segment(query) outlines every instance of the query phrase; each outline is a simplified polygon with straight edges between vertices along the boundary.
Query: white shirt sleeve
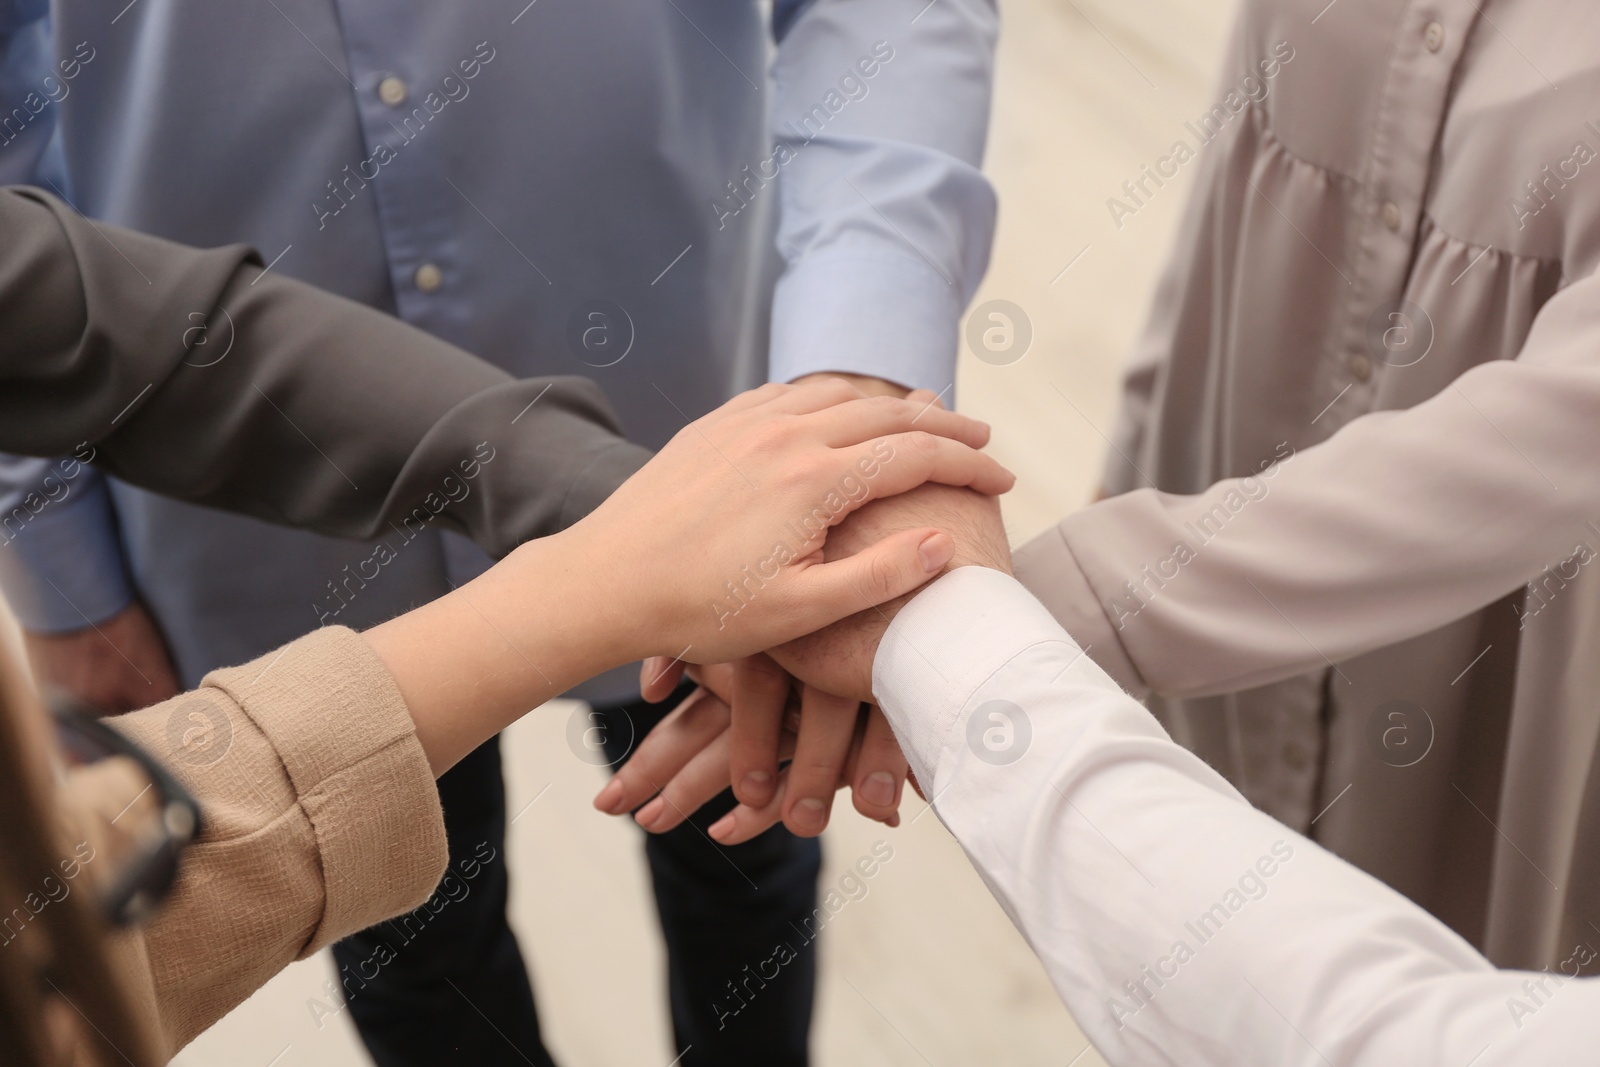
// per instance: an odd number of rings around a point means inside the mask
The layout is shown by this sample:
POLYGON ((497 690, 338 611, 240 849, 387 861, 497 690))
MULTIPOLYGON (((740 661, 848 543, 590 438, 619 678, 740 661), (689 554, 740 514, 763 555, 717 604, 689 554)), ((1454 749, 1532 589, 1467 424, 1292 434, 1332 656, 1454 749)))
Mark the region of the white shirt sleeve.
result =
POLYGON ((935 809, 1041 959, 1056 990, 1110 1064, 1487 1067, 1595 1062, 1600 1050, 1600 980, 1567 977, 1592 966, 1597 951, 1582 941, 1553 973, 1497 971, 1466 942, 1410 901, 1253 808, 1212 769, 1170 739, 1145 709, 1116 686, 1021 585, 1000 572, 968 566, 939 579, 902 609, 877 651, 873 687, 935 809))

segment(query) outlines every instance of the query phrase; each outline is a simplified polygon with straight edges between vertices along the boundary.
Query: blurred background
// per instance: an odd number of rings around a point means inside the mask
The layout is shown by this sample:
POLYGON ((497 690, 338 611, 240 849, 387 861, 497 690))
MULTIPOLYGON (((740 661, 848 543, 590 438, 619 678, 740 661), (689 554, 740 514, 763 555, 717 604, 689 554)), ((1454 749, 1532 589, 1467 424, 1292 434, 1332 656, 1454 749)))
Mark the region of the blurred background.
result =
MULTIPOLYGON (((1232 5, 1221 0, 1004 0, 997 80, 985 168, 1000 193, 1000 220, 991 268, 974 304, 983 328, 1005 325, 987 317, 986 303, 1000 299, 1022 310, 1033 337, 1021 359, 962 350, 957 404, 996 427, 992 451, 1021 478, 1004 505, 1011 541, 1018 544, 1090 499, 1113 418, 1119 363, 1140 325, 1192 178, 1192 166, 1117 226, 1106 203, 1181 136, 1183 123, 1206 109, 1232 5)), ((842 796, 825 837, 824 891, 881 840, 894 851, 861 895, 830 920, 823 938, 814 1048, 818 1067, 986 1064, 1085 1067, 1103 1064, 1054 994, 1036 961, 942 826, 909 791, 901 827, 893 831, 858 817, 842 796)), ((529 960, 548 1047, 564 1067, 671 1067, 681 1050, 672 1047, 660 943, 638 836, 631 823, 594 813, 589 800, 604 781, 604 770, 575 757, 565 738, 576 704, 555 701, 526 717, 505 734, 513 924, 529 960), (612 1008, 629 1003, 629 1026, 618 1028, 612 1008)), ((336 998, 323 989, 334 971, 324 953, 290 968, 173 1060, 178 1067, 343 1067, 369 1063, 336 998)))

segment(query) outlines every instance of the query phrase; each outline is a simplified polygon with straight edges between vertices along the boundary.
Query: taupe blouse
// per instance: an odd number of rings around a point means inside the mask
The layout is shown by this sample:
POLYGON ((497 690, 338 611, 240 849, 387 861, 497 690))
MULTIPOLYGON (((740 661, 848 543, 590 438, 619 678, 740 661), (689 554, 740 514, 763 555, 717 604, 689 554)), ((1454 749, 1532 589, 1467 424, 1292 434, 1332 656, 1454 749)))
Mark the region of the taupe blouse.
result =
POLYGON ((1149 699, 1174 735, 1226 773, 1253 802, 1418 899, 1505 966, 1553 966, 1581 943, 1600 944, 1600 566, 1600 320, 1600 6, 1575 1, 1250 0, 1237 25, 1196 167, 1196 187, 1145 331, 1130 360, 1106 485, 1122 495, 1069 517, 1018 553, 1018 573, 1103 666, 1149 699))

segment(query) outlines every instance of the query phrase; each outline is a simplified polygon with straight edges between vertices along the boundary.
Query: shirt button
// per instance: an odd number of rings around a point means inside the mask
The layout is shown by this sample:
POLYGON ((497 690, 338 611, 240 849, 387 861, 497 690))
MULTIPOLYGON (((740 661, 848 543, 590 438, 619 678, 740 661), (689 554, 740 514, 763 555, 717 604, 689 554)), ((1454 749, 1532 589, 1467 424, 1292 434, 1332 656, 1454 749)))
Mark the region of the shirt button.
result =
POLYGON ((390 106, 398 106, 406 99, 407 91, 405 83, 398 77, 390 76, 381 81, 378 88, 378 94, 381 101, 390 106))
POLYGON ((1371 378, 1373 368, 1371 360, 1366 355, 1358 353, 1351 357, 1348 364, 1351 375, 1359 382, 1364 383, 1371 378))
POLYGON ((1384 203, 1381 209, 1381 216, 1384 224, 1391 232, 1398 232, 1402 222, 1401 210, 1396 203, 1390 201, 1384 203))
POLYGON ((436 291, 442 283, 442 274, 439 268, 431 263, 426 263, 418 267, 414 275, 414 282, 418 290, 430 293, 436 291))
POLYGON ((1288 742, 1282 750, 1282 757, 1286 765, 1291 769, 1297 771, 1302 771, 1310 766, 1310 754, 1304 746, 1296 742, 1288 742))
POLYGON ((1437 53, 1441 48, 1445 39, 1445 29, 1439 22, 1435 21, 1429 23, 1425 29, 1424 36, 1424 44, 1428 51, 1437 53))

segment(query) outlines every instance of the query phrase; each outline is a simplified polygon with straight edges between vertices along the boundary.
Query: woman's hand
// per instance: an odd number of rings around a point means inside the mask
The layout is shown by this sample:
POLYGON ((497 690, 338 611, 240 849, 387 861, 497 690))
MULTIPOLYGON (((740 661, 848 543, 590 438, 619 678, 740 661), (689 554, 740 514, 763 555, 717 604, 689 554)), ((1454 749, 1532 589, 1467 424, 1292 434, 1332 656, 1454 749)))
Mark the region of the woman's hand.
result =
MULTIPOLYGON (((635 809, 659 790, 662 799, 639 810, 640 824, 653 831, 668 829, 730 784, 740 804, 711 831, 725 845, 745 840, 781 819, 793 833, 811 835, 825 826, 835 787, 850 784, 856 809, 866 816, 892 824, 908 770, 885 719, 872 705, 871 672, 878 643, 907 596, 877 605, 762 654, 697 672, 696 680, 716 691, 722 701, 703 708, 691 723, 672 716, 660 723, 594 803, 614 815, 635 809)), ((966 491, 931 485, 863 508, 827 540, 826 556, 841 558, 896 531, 930 522, 954 534, 958 548, 951 565, 984 565, 1010 571, 1007 539, 995 500, 966 491)), ((655 660, 643 664, 640 690, 646 700, 662 700, 679 682, 684 665, 655 660)))
POLYGON ((699 663, 735 660, 772 647, 909 592, 938 574, 956 550, 953 540, 936 526, 895 530, 847 557, 825 562, 822 548, 830 530, 860 506, 932 481, 993 494, 1009 489, 1015 478, 977 450, 988 440, 988 426, 922 401, 866 397, 842 380, 801 386, 769 385, 741 396, 691 424, 587 518, 562 533, 523 545, 491 570, 448 596, 373 629, 365 636, 394 675, 436 773, 533 707, 608 668, 656 655, 699 663))
POLYGON ((699 664, 736 659, 799 636, 915 589, 938 573, 954 552, 952 540, 934 525, 896 531, 842 559, 825 563, 822 548, 829 530, 863 504, 933 482, 994 494, 1009 490, 1015 478, 999 464, 975 450, 988 442, 987 425, 927 403, 884 397, 864 398, 855 387, 837 379, 803 386, 769 385, 734 400, 680 431, 657 456, 591 515, 558 537, 573 567, 588 575, 593 596, 615 623, 619 662, 660 654, 699 664))

